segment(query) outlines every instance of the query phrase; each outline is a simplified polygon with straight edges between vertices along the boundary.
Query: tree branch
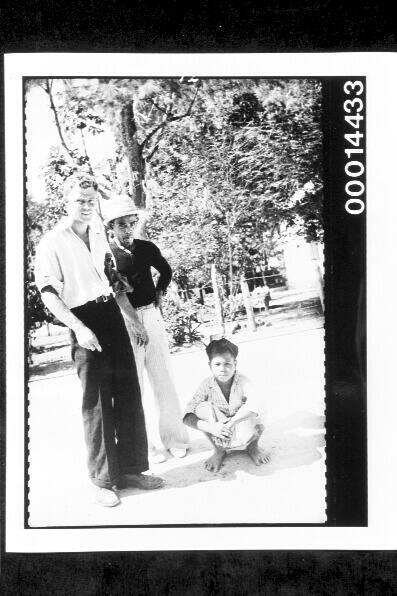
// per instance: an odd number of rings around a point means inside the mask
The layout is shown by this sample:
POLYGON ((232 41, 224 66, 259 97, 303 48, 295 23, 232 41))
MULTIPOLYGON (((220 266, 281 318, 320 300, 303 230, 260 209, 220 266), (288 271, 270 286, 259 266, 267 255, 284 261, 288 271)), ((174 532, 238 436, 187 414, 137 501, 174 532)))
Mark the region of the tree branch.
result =
MULTIPOLYGON (((85 136, 82 128, 80 128, 80 132, 85 155, 87 164, 89 169, 89 173, 97 180, 97 177, 92 167, 91 161, 87 151, 85 140, 85 136)), ((102 198, 107 200, 109 199, 108 188, 104 187, 105 186, 97 181, 98 185, 98 191, 102 198)), ((102 220, 103 220, 100 204, 99 205, 99 214, 102 220)), ((108 180, 111 181, 109 177, 102 174, 103 177, 108 180)))
POLYGON ((171 120, 168 116, 169 115, 165 115, 161 123, 153 129, 148 134, 145 138, 142 143, 142 149, 149 141, 157 132, 165 127, 171 120))
POLYGON ((167 114, 167 110, 163 108, 160 106, 150 98, 146 98, 152 105, 153 106, 165 114, 167 114))
POLYGON ((147 162, 150 161, 153 156, 157 151, 159 148, 159 143, 157 143, 154 147, 151 152, 146 155, 145 158, 147 162))
POLYGON ((95 176, 91 163, 87 150, 86 146, 84 133, 82 128, 80 128, 80 132, 82 140, 83 147, 85 155, 87 161, 86 162, 88 165, 90 174, 95 177, 95 176))
POLYGON ((164 116, 162 122, 153 129, 148 134, 143 141, 141 147, 142 145, 142 149, 156 133, 162 129, 163 129, 171 122, 177 121, 182 119, 190 115, 195 101, 198 93, 198 86, 194 95, 190 103, 188 108, 185 113, 176 115, 170 115, 170 111, 166 111, 164 116))
MULTIPOLYGON (((98 191, 102 198, 106 200, 109 200, 110 198, 109 194, 98 185, 98 191)), ((100 211, 100 206, 99 204, 100 215, 102 216, 101 209, 100 211)))
POLYGON ((53 112, 57 129, 62 145, 71 159, 74 161, 74 156, 72 152, 67 145, 63 136, 61 126, 59 120, 57 111, 53 100, 52 89, 52 80, 50 85, 49 79, 46 79, 45 85, 43 88, 49 96, 50 106, 53 112))
POLYGON ((102 177, 107 180, 111 185, 112 183, 112 179, 108 174, 104 173, 102 173, 102 177))

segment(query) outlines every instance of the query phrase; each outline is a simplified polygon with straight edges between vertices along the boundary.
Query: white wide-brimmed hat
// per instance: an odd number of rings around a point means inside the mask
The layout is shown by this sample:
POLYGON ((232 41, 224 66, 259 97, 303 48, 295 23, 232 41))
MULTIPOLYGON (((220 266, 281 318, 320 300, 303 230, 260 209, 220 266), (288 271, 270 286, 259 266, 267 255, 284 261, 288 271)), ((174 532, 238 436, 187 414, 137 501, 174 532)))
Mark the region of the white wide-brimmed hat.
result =
POLYGON ((118 218, 134 214, 139 215, 140 211, 135 205, 132 200, 128 195, 113 195, 110 199, 103 203, 104 222, 106 226, 112 221, 118 218))

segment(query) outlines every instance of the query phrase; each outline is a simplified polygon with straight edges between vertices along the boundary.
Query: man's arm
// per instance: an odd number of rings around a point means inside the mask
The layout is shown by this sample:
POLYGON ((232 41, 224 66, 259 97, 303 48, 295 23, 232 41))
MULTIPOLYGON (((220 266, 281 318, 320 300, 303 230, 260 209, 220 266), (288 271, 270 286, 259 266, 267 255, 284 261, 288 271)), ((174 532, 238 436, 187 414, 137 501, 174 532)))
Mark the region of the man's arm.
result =
POLYGON ((102 351, 100 344, 95 334, 76 317, 60 297, 64 282, 62 269, 54 245, 53 240, 47 235, 42 238, 37 247, 35 263, 35 278, 36 284, 41 293, 42 300, 45 305, 54 315, 58 319, 74 332, 79 345, 86 349, 102 351))
POLYGON ((124 275, 117 271, 115 258, 111 252, 108 252, 105 257, 105 273, 115 294, 116 301, 125 319, 127 319, 137 339, 138 345, 146 345, 148 342, 148 337, 146 331, 138 318, 135 310, 129 300, 127 294, 133 292, 133 288, 129 283, 126 275, 124 275))
POLYGON ((133 330, 135 336, 137 337, 138 345, 146 345, 148 342, 148 336, 146 331, 143 325, 139 320, 136 312, 129 300, 126 292, 116 292, 116 300, 119 307, 122 312, 124 317, 128 320, 133 330))
POLYGON ((78 344, 82 347, 94 351, 94 350, 103 351, 95 334, 74 315, 51 286, 48 286, 43 288, 41 295, 43 303, 51 311, 53 315, 68 327, 74 331, 78 344))
POLYGON ((152 261, 151 265, 159 272, 159 276, 156 285, 156 294, 159 296, 165 292, 171 281, 172 277, 172 270, 168 262, 163 256, 158 248, 154 244, 153 249, 154 249, 153 254, 152 261))

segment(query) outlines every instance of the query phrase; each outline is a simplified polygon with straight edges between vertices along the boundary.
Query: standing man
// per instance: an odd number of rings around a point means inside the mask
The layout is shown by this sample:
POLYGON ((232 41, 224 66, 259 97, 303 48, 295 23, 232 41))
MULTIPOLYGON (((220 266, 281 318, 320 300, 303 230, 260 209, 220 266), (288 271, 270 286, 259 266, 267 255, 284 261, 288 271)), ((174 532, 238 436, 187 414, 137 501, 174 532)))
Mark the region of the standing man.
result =
MULTIPOLYGON (((71 330, 72 346, 72 355, 83 390, 82 409, 85 438, 88 454, 88 465, 89 475, 95 487, 97 503, 104 506, 114 506, 121 503, 114 487, 134 486, 144 489, 159 488, 163 483, 162 479, 143 474, 148 468, 146 430, 136 367, 128 335, 118 306, 114 298, 105 269, 109 260, 109 249, 101 223, 96 216, 97 200, 97 182, 86 173, 78 173, 67 180, 63 189, 68 217, 43 237, 37 248, 35 271, 35 279, 44 303, 53 314, 71 330)), ((142 331, 138 321, 134 325, 133 311, 131 315, 131 327, 138 336, 142 331)))
POLYGON ((162 450, 165 446, 174 457, 185 457, 188 446, 188 437, 182 421, 182 415, 177 394, 172 376, 170 356, 167 337, 160 309, 162 295, 171 281, 172 273, 170 266, 154 243, 136 238, 135 234, 139 218, 139 212, 128 196, 118 196, 108 201, 105 222, 112 231, 113 237, 110 246, 118 272, 125 276, 133 291, 127 293, 128 298, 147 334, 148 341, 146 345, 138 343, 128 313, 124 313, 126 324, 134 350, 141 390, 143 386, 143 370, 145 366, 153 391, 157 411, 153 411, 151 404, 146 400, 145 405, 147 420, 159 420, 159 436, 161 443, 149 423, 147 428, 149 437, 149 447, 153 462, 159 463, 165 459, 162 450), (155 287, 150 268, 154 268, 160 273, 155 287))

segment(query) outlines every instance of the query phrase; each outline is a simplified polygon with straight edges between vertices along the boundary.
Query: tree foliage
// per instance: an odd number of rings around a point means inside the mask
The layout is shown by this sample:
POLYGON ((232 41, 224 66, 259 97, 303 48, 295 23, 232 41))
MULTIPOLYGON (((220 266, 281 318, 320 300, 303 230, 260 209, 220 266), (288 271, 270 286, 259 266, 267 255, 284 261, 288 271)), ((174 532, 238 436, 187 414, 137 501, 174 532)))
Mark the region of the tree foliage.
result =
POLYGON ((62 211, 62 183, 75 169, 84 168, 97 177, 104 199, 112 192, 128 192, 141 206, 146 202, 141 181, 151 179, 152 197, 147 207, 152 214, 147 233, 162 249, 173 267, 175 279, 180 287, 204 286, 208 282, 211 263, 215 262, 225 281, 226 293, 232 293, 241 272, 263 269, 285 230, 295 227, 310 240, 322 239, 322 182, 321 87, 319 82, 310 80, 224 79, 93 79, 37 80, 48 100, 51 115, 59 134, 59 144, 51 150, 45 170, 46 196, 28 211, 29 235, 32 254, 38 237, 59 218, 62 211))

